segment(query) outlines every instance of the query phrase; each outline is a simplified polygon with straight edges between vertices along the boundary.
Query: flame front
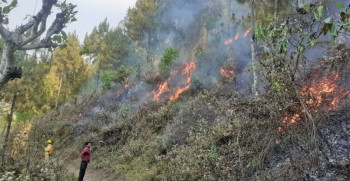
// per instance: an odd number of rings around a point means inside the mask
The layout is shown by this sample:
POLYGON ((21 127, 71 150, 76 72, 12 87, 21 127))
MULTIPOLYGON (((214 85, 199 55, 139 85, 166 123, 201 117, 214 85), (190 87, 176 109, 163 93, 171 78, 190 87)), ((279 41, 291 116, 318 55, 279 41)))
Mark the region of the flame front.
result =
MULTIPOLYGON (((240 39, 240 35, 241 34, 237 33, 234 38, 229 39, 224 42, 225 45, 228 45, 234 42, 235 41, 239 40, 240 39)), ((243 35, 243 38, 246 38, 249 34, 251 32, 252 28, 248 28, 250 29, 247 29, 243 35)))
POLYGON ((237 41, 239 38, 239 33, 237 33, 234 39, 237 41))
POLYGON ((252 28, 248 28, 250 29, 246 30, 243 36, 243 37, 247 37, 250 32, 251 32, 252 28))
POLYGON ((345 89, 337 84, 339 80, 339 74, 334 72, 332 74, 319 80, 313 80, 313 81, 310 87, 304 86, 304 87, 300 93, 301 96, 305 97, 305 101, 308 106, 311 110, 313 112, 317 112, 322 108, 324 108, 329 111, 335 109, 339 104, 340 100, 346 98, 349 93, 349 91, 345 91, 345 89))
MULTIPOLYGON (((328 76, 318 79, 315 78, 309 86, 304 86, 300 93, 299 93, 311 113, 316 113, 321 111, 325 111, 325 112, 333 110, 338 106, 341 100, 347 98, 349 92, 343 87, 339 85, 339 73, 333 72, 328 76)), ((295 123, 301 119, 301 115, 305 115, 305 110, 299 107, 296 107, 294 112, 298 112, 294 114, 286 114, 285 118, 283 119, 283 123, 289 126, 295 123)))
POLYGON ((220 68, 220 71, 221 75, 229 79, 233 79, 233 78, 235 74, 235 70, 237 68, 233 65, 227 65, 225 66, 220 68))
POLYGON ((73 116, 72 119, 75 120, 76 120, 82 117, 82 113, 80 113, 78 114, 73 116))
POLYGON ((182 66, 175 70, 171 72, 170 77, 164 82, 159 85, 157 90, 152 91, 153 95, 153 101, 159 101, 169 99, 170 101, 178 99, 181 94, 185 91, 189 89, 191 85, 191 79, 193 71, 196 69, 196 65, 194 61, 186 63, 185 62, 182 66))
POLYGON ((229 39, 225 41, 224 44, 227 45, 233 43, 234 39, 229 39))

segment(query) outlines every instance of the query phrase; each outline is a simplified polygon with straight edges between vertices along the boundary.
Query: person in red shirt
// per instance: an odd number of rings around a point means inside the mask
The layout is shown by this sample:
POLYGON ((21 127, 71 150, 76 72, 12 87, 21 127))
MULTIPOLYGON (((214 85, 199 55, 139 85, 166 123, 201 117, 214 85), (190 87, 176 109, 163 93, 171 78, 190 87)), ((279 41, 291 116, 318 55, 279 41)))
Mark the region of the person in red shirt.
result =
POLYGON ((82 161, 81 161, 79 177, 78 181, 83 181, 83 177, 84 177, 87 166, 90 161, 90 152, 91 142, 87 142, 85 143, 85 147, 84 149, 80 154, 82 161))

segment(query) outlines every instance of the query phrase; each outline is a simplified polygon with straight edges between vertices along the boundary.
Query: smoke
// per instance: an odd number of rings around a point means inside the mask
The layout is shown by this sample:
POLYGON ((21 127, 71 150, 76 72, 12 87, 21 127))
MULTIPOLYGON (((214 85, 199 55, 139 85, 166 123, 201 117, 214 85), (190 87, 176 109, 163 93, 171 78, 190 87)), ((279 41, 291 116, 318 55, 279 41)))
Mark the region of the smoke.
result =
MULTIPOLYGON (((251 72, 247 71, 248 67, 251 66, 251 56, 250 43, 251 33, 246 31, 251 28, 249 18, 250 9, 247 4, 240 5, 235 1, 185 0, 172 1, 168 0, 159 5, 160 9, 155 20, 157 27, 151 34, 151 47, 137 48, 136 53, 132 53, 125 61, 130 67, 134 64, 140 64, 144 72, 147 66, 156 68, 155 62, 159 61, 165 49, 169 47, 176 47, 180 52, 180 57, 175 61, 174 71, 180 73, 181 68, 176 69, 186 62, 195 62, 196 67, 191 74, 191 89, 211 89, 216 88, 223 83, 230 85, 232 90, 236 90, 247 94, 251 94, 252 77, 251 72), (221 67, 234 67, 235 79, 227 83, 224 76, 220 72, 221 67), (149 49, 152 55, 147 55, 146 49, 149 49), (147 56, 150 56, 152 60, 147 63, 147 56)), ((159 93, 159 88, 164 82, 149 80, 140 80, 135 74, 128 86, 120 85, 104 95, 86 111, 82 113, 82 117, 76 123, 82 125, 95 121, 103 111, 104 124, 111 124, 121 118, 134 113, 142 106, 156 101, 153 99, 158 93, 161 100, 169 100, 172 90, 164 94, 159 93)), ((188 83, 182 78, 185 76, 173 76, 167 84, 167 88, 176 87, 187 87, 188 83)), ((317 50, 310 50, 305 55, 310 59, 317 59, 326 54, 317 50)), ((75 134, 80 134, 84 129, 79 127, 79 131, 75 134)), ((155 74, 150 77, 156 77, 156 70, 152 69, 155 74)), ((149 41, 146 36, 144 42, 149 41)))
POLYGON ((251 27, 244 25, 248 23, 243 22, 242 17, 247 17, 250 11, 249 6, 239 4, 235 1, 228 2, 203 0, 196 0, 190 1, 181 0, 177 1, 168 1, 162 5, 162 11, 158 13, 161 15, 160 23, 154 35, 152 51, 161 54, 167 47, 177 47, 180 51, 180 57, 177 62, 184 62, 196 60, 197 68, 193 75, 194 86, 198 88, 212 88, 216 87, 222 78, 220 74, 220 67, 229 64, 236 65, 240 74, 251 62, 250 53, 249 34, 244 38, 243 36, 246 30, 251 27), (239 34, 240 38, 229 45, 223 44, 228 38, 233 38, 239 34), (236 16, 233 22, 232 15, 236 16))

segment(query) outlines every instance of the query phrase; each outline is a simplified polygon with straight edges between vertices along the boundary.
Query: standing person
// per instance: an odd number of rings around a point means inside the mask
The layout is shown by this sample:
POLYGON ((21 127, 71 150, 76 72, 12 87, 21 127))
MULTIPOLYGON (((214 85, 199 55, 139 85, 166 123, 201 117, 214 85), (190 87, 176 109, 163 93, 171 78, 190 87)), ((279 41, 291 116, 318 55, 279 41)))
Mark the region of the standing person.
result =
POLYGON ((51 156, 51 155, 53 151, 52 141, 51 140, 47 140, 48 145, 44 148, 45 160, 46 161, 48 161, 50 156, 51 156))
POLYGON ((20 143, 19 145, 20 141, 20 136, 18 133, 16 137, 14 140, 12 152, 12 156, 18 156, 19 154, 19 149, 20 143))
POLYGON ((85 148, 84 149, 80 154, 80 155, 82 159, 81 163, 80 168, 79 178, 78 181, 83 181, 83 180, 87 166, 90 161, 90 150, 91 144, 90 142, 86 142, 85 144, 85 148))

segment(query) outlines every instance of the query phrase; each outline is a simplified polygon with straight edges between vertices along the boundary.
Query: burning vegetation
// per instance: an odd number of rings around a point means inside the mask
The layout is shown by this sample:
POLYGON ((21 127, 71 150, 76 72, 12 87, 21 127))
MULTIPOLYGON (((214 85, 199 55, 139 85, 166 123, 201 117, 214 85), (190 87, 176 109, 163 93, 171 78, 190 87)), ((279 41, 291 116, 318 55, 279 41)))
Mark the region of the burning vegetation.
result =
MULTIPOLYGON (((348 97, 349 93, 344 86, 342 86, 340 79, 339 74, 333 71, 330 75, 319 78, 317 75, 313 76, 311 82, 303 87, 299 94, 302 99, 311 113, 325 113, 329 111, 334 110, 339 105, 340 101, 348 97)), ((285 113, 285 118, 283 119, 283 123, 288 126, 292 125, 296 123, 305 115, 305 110, 299 106, 295 106, 293 109, 295 113, 285 113)))
POLYGON ((185 91, 189 89, 191 85, 191 79, 193 71, 196 69, 196 65, 194 61, 190 61, 192 62, 187 62, 177 67, 170 73, 170 77, 164 82, 158 85, 158 89, 152 91, 153 97, 152 101, 159 101, 170 100, 170 101, 178 99, 180 95, 181 94, 185 91))
POLYGON ((222 76, 228 79, 233 79, 235 75, 236 66, 232 65, 225 65, 225 66, 220 68, 220 72, 222 76))
MULTIPOLYGON (((239 40, 240 39, 240 35, 241 34, 237 33, 234 38, 229 39, 224 42, 225 45, 228 45, 234 42, 235 41, 239 40)), ((247 29, 244 33, 242 37, 245 38, 248 36, 252 29, 253 28, 248 28, 250 29, 247 29)))

